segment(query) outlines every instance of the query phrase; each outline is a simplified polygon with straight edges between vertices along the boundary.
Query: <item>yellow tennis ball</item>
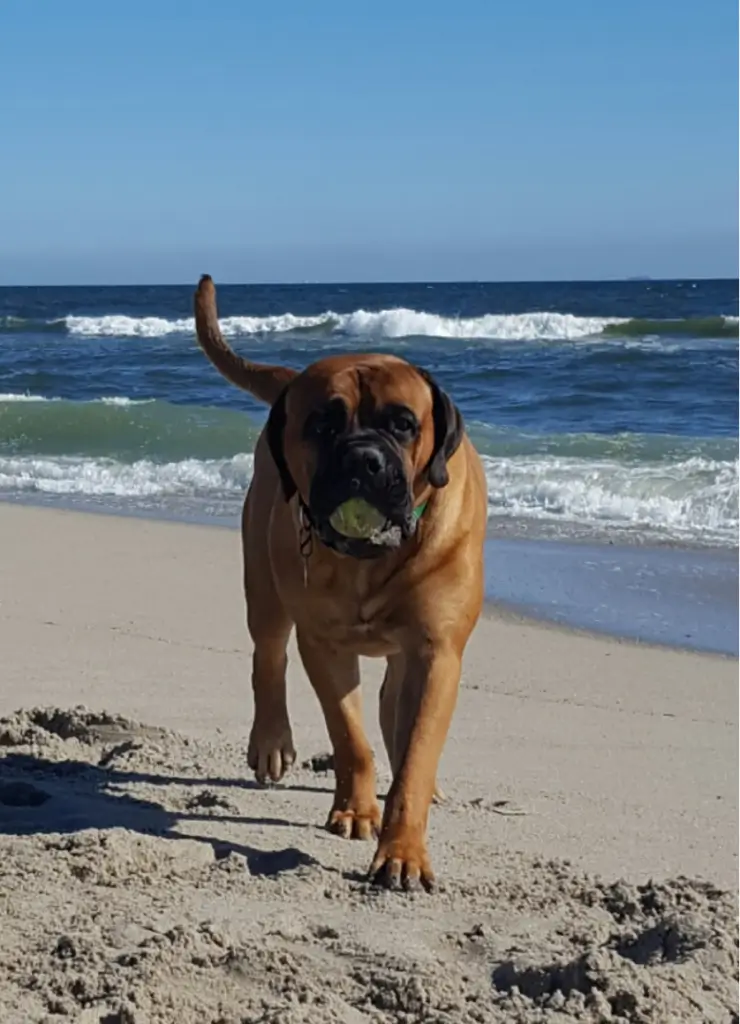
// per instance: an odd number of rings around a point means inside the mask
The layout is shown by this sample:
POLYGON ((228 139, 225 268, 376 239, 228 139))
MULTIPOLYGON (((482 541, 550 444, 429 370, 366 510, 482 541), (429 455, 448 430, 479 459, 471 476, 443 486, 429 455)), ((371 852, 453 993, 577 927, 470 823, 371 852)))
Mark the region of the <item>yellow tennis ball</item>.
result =
POLYGON ((339 533, 346 537, 356 539, 367 539, 385 526, 386 518, 383 514, 363 499, 353 498, 345 502, 334 510, 329 520, 332 527, 339 533))

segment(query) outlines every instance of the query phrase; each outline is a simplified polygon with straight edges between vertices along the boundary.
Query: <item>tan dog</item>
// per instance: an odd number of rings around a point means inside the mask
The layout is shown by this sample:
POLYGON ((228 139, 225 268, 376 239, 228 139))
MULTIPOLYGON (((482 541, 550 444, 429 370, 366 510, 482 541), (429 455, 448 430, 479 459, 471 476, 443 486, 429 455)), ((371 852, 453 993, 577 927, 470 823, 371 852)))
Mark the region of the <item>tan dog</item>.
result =
POLYGON ((197 335, 202 349, 223 375, 272 407, 255 449, 254 472, 243 509, 242 534, 248 628, 254 643, 252 678, 255 710, 247 757, 259 780, 279 780, 296 758, 286 703, 286 647, 293 625, 303 665, 321 703, 334 753, 336 789, 327 827, 344 837, 366 839, 380 834, 369 877, 385 884, 432 887, 434 879, 426 847, 427 820, 439 761, 457 698, 463 651, 480 614, 483 597, 483 548, 487 517, 487 488, 481 462, 465 431, 459 411, 428 374, 396 356, 348 354, 321 359, 303 371, 247 362, 225 344, 219 328, 214 284, 208 275, 202 277, 194 297, 197 335), (388 659, 380 697, 380 723, 393 775, 382 818, 376 796, 374 761, 362 724, 359 669, 358 655, 388 659), (364 498, 387 516, 389 540, 379 543, 345 538, 328 523, 334 509, 352 496, 364 498))

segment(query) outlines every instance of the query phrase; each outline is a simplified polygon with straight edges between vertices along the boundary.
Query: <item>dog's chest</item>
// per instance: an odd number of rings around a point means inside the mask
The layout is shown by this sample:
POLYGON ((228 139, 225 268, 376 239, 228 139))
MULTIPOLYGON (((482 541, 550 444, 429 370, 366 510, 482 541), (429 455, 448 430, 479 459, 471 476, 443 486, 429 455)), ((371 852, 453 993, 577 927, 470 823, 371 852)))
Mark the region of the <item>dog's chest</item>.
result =
POLYGON ((325 594, 317 597, 316 603, 312 605, 311 628, 313 633, 319 633, 330 643, 353 649, 366 656, 381 656, 392 652, 397 646, 395 639, 397 629, 385 603, 376 596, 361 598, 357 594, 331 595, 325 594))

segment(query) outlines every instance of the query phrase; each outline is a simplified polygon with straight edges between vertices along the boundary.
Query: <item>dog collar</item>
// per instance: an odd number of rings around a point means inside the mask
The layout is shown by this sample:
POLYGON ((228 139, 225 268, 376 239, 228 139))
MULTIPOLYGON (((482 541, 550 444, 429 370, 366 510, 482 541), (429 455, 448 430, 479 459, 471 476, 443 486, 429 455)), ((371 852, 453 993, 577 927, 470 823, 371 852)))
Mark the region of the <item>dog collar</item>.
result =
MULTIPOLYGON (((316 529, 315 523, 308 506, 299 495, 299 520, 301 528, 299 535, 299 548, 303 566, 303 579, 304 589, 308 584, 308 564, 313 548, 313 535, 316 529)), ((414 523, 418 523, 428 504, 428 498, 413 509, 412 516, 414 523)))

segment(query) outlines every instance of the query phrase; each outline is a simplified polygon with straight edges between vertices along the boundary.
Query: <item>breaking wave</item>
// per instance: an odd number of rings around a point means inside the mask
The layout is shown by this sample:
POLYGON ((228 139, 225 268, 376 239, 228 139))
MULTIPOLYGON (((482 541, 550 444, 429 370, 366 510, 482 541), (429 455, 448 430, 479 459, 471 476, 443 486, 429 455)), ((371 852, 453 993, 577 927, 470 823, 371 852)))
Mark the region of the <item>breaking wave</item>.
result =
MULTIPOLYGON (((562 340, 631 338, 653 336, 730 339, 738 337, 738 318, 726 316, 665 320, 578 316, 568 313, 539 311, 515 314, 487 314, 477 317, 453 317, 405 308, 395 308, 376 311, 358 310, 343 315, 329 311, 310 316, 298 316, 289 312, 271 316, 229 316, 221 319, 221 328, 226 337, 310 334, 326 337, 393 339, 424 337, 510 341, 525 340, 562 340)), ((156 338, 177 335, 193 336, 194 324, 193 318, 171 319, 155 316, 137 317, 115 314, 99 316, 68 316, 50 321, 26 320, 15 317, 0 318, 0 333, 39 332, 60 332, 77 337, 156 338)))
POLYGON ((738 461, 696 457, 670 462, 631 464, 610 460, 525 456, 517 459, 484 457, 488 482, 489 516, 550 521, 565 521, 583 526, 623 529, 661 536, 667 539, 735 546, 738 539, 738 461))
MULTIPOLYGON (((698 458, 666 465, 627 466, 613 461, 528 457, 502 459, 483 455, 488 485, 489 521, 521 519, 574 524, 603 530, 628 528, 666 539, 730 546, 738 544, 738 463, 698 458)), ((151 508, 151 500, 172 498, 206 500, 236 516, 252 472, 252 454, 244 453, 226 459, 183 459, 166 463, 144 458, 133 462, 81 456, 0 456, 0 496, 31 494, 131 499, 134 506, 143 498, 151 508)))
MULTIPOLYGON (((236 516, 252 471, 252 450, 260 427, 240 411, 113 396, 85 403, 16 396, 0 396, 0 496, 47 495, 124 499, 134 507, 164 507, 172 499, 220 509, 225 514, 236 516)), ((704 439, 648 435, 553 434, 538 437, 472 423, 471 436, 482 455, 488 484, 489 519, 492 526, 505 520, 571 524, 607 531, 622 528, 670 540, 736 546, 738 537, 738 449, 734 439, 704 439)))

